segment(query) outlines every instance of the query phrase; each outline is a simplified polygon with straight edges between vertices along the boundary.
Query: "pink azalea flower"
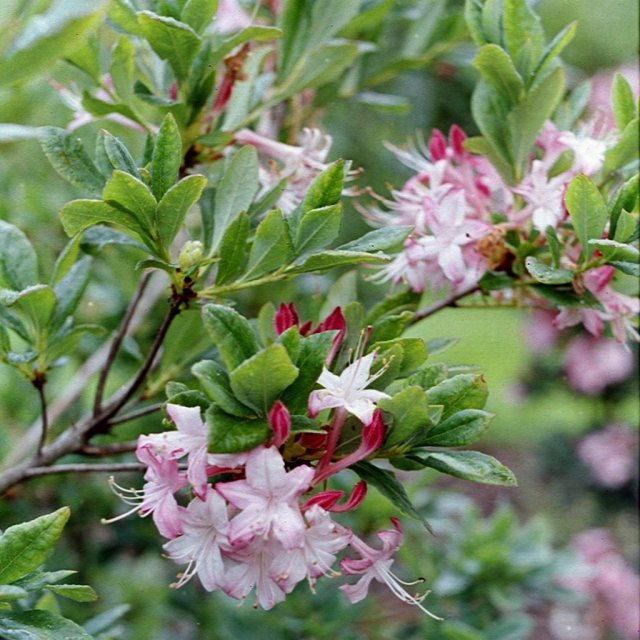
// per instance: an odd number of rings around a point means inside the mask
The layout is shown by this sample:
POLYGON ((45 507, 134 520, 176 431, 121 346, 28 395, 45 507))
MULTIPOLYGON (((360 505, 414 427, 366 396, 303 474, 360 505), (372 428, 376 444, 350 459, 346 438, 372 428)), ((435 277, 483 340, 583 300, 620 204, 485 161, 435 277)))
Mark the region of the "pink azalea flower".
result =
POLYGON ((366 389, 383 371, 370 376, 370 370, 376 354, 373 352, 356 360, 352 364, 345 368, 339 376, 324 368, 318 380, 323 389, 312 391, 309 397, 308 411, 314 417, 321 411, 328 408, 341 408, 354 415, 366 425, 371 423, 375 409, 375 405, 380 399, 389 397, 389 395, 376 390, 366 389))
POLYGON ((174 538, 182 533, 182 512, 184 508, 178 505, 174 495, 178 491, 189 484, 187 477, 179 472, 177 461, 173 459, 167 459, 157 456, 150 446, 139 446, 136 452, 137 458, 148 467, 144 477, 147 481, 144 485, 142 490, 126 489, 117 484, 111 476, 109 481, 114 492, 127 504, 134 505, 132 509, 121 515, 111 519, 101 521, 105 524, 117 521, 133 513, 137 512, 143 517, 151 515, 156 526, 161 535, 168 538, 174 538))
POLYGON ((610 425, 603 429, 589 434, 578 443, 577 452, 580 459, 587 465, 594 476, 602 486, 615 489, 624 485, 633 477, 637 467, 637 439, 629 428, 619 425, 610 425))
POLYGON ((608 385, 623 381, 632 373, 634 364, 631 352, 622 344, 612 339, 600 338, 584 335, 573 337, 568 344, 564 354, 564 368, 569 386, 579 392, 587 394, 598 394, 608 385))
POLYGON ((424 608, 421 603, 428 593, 418 597, 410 595, 402 585, 410 586, 417 582, 405 583, 392 573, 390 568, 394 561, 393 557, 403 540, 403 534, 399 522, 396 518, 391 518, 394 529, 378 531, 377 535, 382 542, 382 547, 379 551, 369 546, 353 534, 349 545, 361 555, 360 559, 344 559, 339 563, 343 573, 350 575, 363 575, 355 584, 342 585, 340 588, 352 603, 357 603, 365 598, 372 580, 386 584, 399 599, 420 608, 424 613, 437 620, 442 620, 424 608))
POLYGON ((219 0, 217 13, 213 25, 213 32, 224 34, 233 33, 247 27, 251 24, 251 17, 243 8, 237 0, 219 0))
POLYGON ((210 486, 203 499, 194 498, 183 513, 183 521, 182 534, 166 543, 163 547, 169 557, 177 563, 188 563, 187 567, 174 587, 180 588, 196 574, 207 591, 224 588, 225 582, 225 569, 222 552, 230 548, 226 535, 228 527, 228 509, 226 501, 210 486))
POLYGON ((283 459, 277 448, 260 446, 250 452, 248 456, 245 469, 246 479, 229 482, 220 482, 216 484, 216 490, 233 505, 242 511, 231 520, 228 538, 233 546, 247 546, 255 537, 261 537, 266 540, 273 536, 286 550, 301 546, 304 536, 304 522, 297 499, 309 488, 314 474, 314 469, 303 464, 289 472, 285 472, 283 459))

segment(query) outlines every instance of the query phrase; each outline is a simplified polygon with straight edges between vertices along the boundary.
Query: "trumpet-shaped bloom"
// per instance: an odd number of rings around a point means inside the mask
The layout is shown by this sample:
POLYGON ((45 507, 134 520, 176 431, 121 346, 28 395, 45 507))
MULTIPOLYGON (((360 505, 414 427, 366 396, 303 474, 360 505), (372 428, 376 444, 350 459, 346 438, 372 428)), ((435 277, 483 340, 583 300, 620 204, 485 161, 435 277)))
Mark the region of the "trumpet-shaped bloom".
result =
POLYGON ((366 425, 371 423, 375 409, 375 403, 384 398, 389 398, 388 394, 379 391, 365 388, 381 374, 370 375, 370 370, 376 354, 373 352, 355 360, 352 364, 345 368, 339 376, 324 368, 317 382, 324 388, 312 392, 309 397, 308 410, 313 417, 326 408, 341 408, 354 415, 366 425))
POLYGON ((233 546, 247 545, 256 537, 267 539, 272 536, 280 542, 285 549, 291 549, 302 545, 305 526, 297 499, 309 488, 314 475, 314 469, 303 464, 289 472, 285 472, 283 459, 277 448, 260 446, 250 452, 245 467, 246 479, 216 484, 216 489, 220 494, 241 511, 230 521, 229 540, 233 546))

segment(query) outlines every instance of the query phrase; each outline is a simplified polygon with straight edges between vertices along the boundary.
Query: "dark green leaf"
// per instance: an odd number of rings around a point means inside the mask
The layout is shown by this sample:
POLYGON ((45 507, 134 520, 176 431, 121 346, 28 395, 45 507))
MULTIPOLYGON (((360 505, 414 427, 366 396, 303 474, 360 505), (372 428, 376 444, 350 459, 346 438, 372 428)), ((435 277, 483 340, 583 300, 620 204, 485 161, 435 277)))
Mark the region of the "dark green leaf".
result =
POLYGON ((316 177, 308 189, 302 204, 301 209, 302 215, 315 209, 321 209, 338 203, 340 199, 343 187, 344 179, 344 161, 338 160, 330 165, 316 177))
POLYGON ((250 420, 229 415, 221 411, 213 405, 205 412, 205 420, 209 430, 208 440, 210 453, 234 453, 252 449, 266 441, 269 437, 271 430, 266 420, 250 420))
POLYGON ((220 364, 212 360, 203 360, 193 365, 191 371, 198 380, 202 388, 212 401, 224 411, 229 414, 239 417, 246 417, 254 415, 254 412, 237 400, 231 389, 228 374, 220 364))
POLYGON ((292 362, 285 348, 282 344, 275 343, 263 349, 230 372, 229 379, 231 388, 237 398, 244 404, 254 409, 262 415, 266 415, 272 407, 273 403, 284 390, 294 382, 298 375, 298 368, 292 362))
POLYGON ((57 300, 56 308, 51 321, 51 332, 55 331, 61 326, 65 319, 75 311, 81 296, 89 281, 91 258, 85 257, 75 263, 55 286, 53 290, 57 300))
POLYGON ((80 236, 78 236, 82 250, 91 254, 96 254, 107 245, 114 244, 133 247, 146 252, 147 250, 143 245, 127 235, 105 226, 97 225, 88 229, 80 236))
POLYGON ((507 52, 496 44, 487 44, 481 47, 473 62, 485 81, 506 98, 516 104, 520 99, 524 91, 524 83, 507 52))
POLYGON ((132 175, 116 169, 105 186, 102 197, 107 204, 117 208, 126 210, 136 219, 140 227, 150 232, 154 220, 157 203, 149 188, 140 180, 132 175))
POLYGON ((607 209, 599 191, 592 181, 584 175, 579 174, 570 183, 565 196, 565 204, 569 212, 574 229, 582 247, 582 258, 586 259, 594 251, 587 242, 592 239, 600 239, 607 220, 607 209))
POLYGON ((296 256, 304 255, 327 246, 339 235, 342 221, 342 205, 337 204, 310 210, 303 214, 297 227, 296 237, 294 242, 296 256))
POLYGON ((227 228, 220 243, 219 250, 219 259, 215 282, 218 285, 231 281, 238 277, 245 269, 248 259, 248 240, 250 229, 250 223, 249 218, 246 213, 241 213, 227 228))
POLYGON ((102 131, 104 148, 109 161, 114 169, 118 169, 132 175, 139 180, 142 180, 135 162, 125 145, 117 138, 104 130, 102 131))
POLYGON ((18 291, 34 284, 38 281, 38 266, 36 253, 28 239, 21 230, 5 221, 0 220, 0 287, 4 286, 18 291))
POLYGON ((410 459, 417 461, 426 466, 455 477, 481 483, 508 486, 517 486, 517 481, 512 472, 493 457, 482 453, 470 451, 450 451, 448 452, 416 452, 411 454, 410 459))
POLYGON ((544 263, 532 256, 528 256, 525 261, 525 266, 530 275, 536 280, 544 284, 565 284, 573 281, 574 273, 567 269, 550 266, 544 263))
POLYGON ((427 391, 429 404, 444 405, 442 419, 445 419, 457 412, 464 409, 480 409, 484 407, 488 394, 486 381, 482 375, 470 374, 458 374, 438 384, 427 391))
POLYGON ((229 372, 234 369, 243 362, 257 353, 259 349, 256 338, 247 320, 233 309, 222 305, 209 304, 203 307, 203 321, 229 372))
POLYGON ((26 611, 5 613, 0 617, 0 636, 5 640, 92 640, 84 629, 73 622, 57 614, 43 610, 26 611))
POLYGON ((250 250, 247 271, 245 278, 257 278, 288 264, 292 261, 294 253, 287 223, 281 212, 276 209, 268 214, 257 227, 255 237, 250 250))
POLYGON ((399 445, 409 444, 415 441, 421 441, 425 438, 427 433, 433 426, 428 414, 428 402, 424 390, 417 386, 407 386, 392 397, 379 400, 378 407, 392 416, 392 421, 384 443, 384 451, 399 445))
POLYGON ((636 263, 640 261, 640 251, 632 245, 622 243, 607 239, 589 240, 590 245, 601 252, 607 261, 615 261, 636 263))
POLYGON ((458 412, 441 422, 433 429, 418 443, 422 445, 450 447, 463 446, 475 441, 485 432, 493 415, 481 410, 467 409, 458 412))

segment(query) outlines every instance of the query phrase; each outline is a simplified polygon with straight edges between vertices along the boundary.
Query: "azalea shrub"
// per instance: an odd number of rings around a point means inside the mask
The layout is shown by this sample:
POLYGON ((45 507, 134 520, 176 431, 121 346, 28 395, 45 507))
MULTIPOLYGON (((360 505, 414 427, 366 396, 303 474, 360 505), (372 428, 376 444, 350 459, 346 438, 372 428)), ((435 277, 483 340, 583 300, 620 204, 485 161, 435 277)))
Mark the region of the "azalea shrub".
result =
MULTIPOLYGON (((27 383, 39 422, 2 457, 0 493, 29 492, 27 481, 42 475, 100 473, 128 508, 103 515, 103 523, 117 528, 128 515, 150 516, 158 534, 157 550, 178 566, 174 589, 196 579, 203 589, 269 611, 306 581, 308 598, 329 579, 353 605, 381 586, 437 624, 452 616, 439 633, 448 638, 526 637, 534 627, 527 616, 504 621, 429 597, 431 586, 474 602, 484 597, 475 572, 452 566, 473 542, 473 531, 510 536, 502 566, 508 583, 534 584, 552 562, 528 564, 516 552, 530 538, 543 549, 535 523, 521 532, 506 511, 481 525, 478 514, 452 521, 439 576, 403 578, 392 567, 409 524, 430 537, 429 510, 416 505, 408 488, 414 471, 499 487, 515 487, 517 477, 505 464, 473 445, 490 426, 487 379, 477 367, 441 361, 453 339, 415 336, 415 324, 451 306, 517 307, 535 310, 541 343, 562 344, 568 381, 579 391, 594 393, 629 376, 629 345, 638 339, 638 106, 631 82, 616 74, 606 110, 590 108, 588 85, 568 85, 560 54, 576 33, 574 22, 549 38, 526 0, 469 0, 465 3, 340 0, 246 2, 201 0, 102 1, 73 7, 63 2, 10 6, 5 23, 22 27, 2 41, 0 83, 9 88, 46 74, 53 55, 65 66, 49 83, 68 117, 35 124, 0 124, 0 142, 34 140, 67 191, 56 212, 67 241, 54 253, 17 219, 0 220, 0 359, 8 372, 27 383), (348 158, 331 160, 332 137, 322 128, 323 114, 334 105, 352 102, 378 109, 402 110, 405 99, 378 91, 379 87, 464 46, 474 46, 470 124, 426 131, 403 146, 379 139, 377 151, 411 170, 403 184, 371 188, 364 170, 348 158), (388 524, 360 530, 357 515, 374 493, 392 510, 388 524), (110 293, 127 302, 105 323, 110 293), (136 486, 123 486, 124 472, 138 472, 136 486), (71 364, 75 378, 66 388, 63 372, 71 364), (106 292, 98 305, 88 300, 95 291, 106 292), (523 561, 524 573, 508 571, 523 561)), ((0 616, 0 634, 43 629, 54 619, 64 637, 86 637, 93 625, 81 629, 54 612, 47 618, 36 608, 0 616)), ((22 602, 43 552, 0 590, 0 602, 22 602)), ((601 446, 584 442, 579 456, 596 470, 601 446)), ((36 584, 62 595, 58 574, 36 584)), ((502 609, 495 591, 484 610, 502 609)), ((7 555, 0 537, 0 575, 7 555)))

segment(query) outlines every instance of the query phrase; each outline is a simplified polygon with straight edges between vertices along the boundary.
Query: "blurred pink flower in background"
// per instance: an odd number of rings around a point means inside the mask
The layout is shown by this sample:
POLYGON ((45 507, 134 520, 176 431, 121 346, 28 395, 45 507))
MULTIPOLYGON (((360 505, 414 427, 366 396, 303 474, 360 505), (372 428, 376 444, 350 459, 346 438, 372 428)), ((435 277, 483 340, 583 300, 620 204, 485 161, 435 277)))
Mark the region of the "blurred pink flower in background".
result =
POLYGON ((624 345, 611 338, 596 338, 585 335, 580 335, 571 339, 565 350, 564 368, 569 386, 577 392, 588 394, 596 394, 602 391, 608 385, 622 381, 630 375, 633 370, 633 355, 624 345))
POLYGON ((601 430, 589 434, 578 443, 577 450, 578 456, 589 468, 594 477, 602 486, 613 489, 623 486, 633 477, 637 462, 637 437, 630 429, 622 425, 610 425, 601 430))

